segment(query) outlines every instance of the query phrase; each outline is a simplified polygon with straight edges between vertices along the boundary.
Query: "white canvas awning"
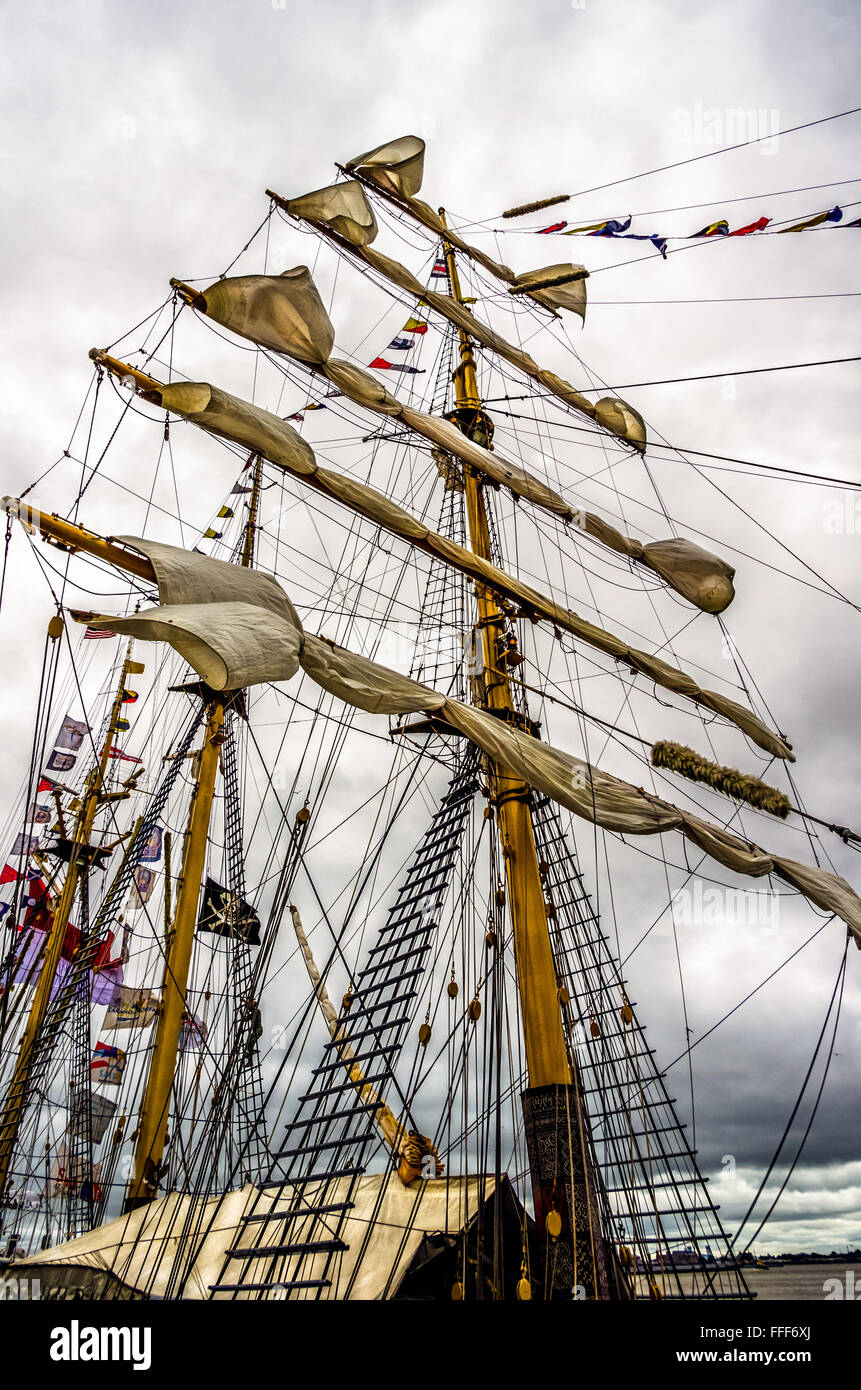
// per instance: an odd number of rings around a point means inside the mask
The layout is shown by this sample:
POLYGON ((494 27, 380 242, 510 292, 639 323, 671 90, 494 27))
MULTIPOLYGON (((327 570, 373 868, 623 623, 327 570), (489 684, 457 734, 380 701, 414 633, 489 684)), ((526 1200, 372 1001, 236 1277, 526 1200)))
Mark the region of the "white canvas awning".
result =
MULTIPOLYGON (((276 1246, 284 1241, 284 1225, 268 1216, 274 1209, 290 1207, 291 1192, 266 1194, 249 1185, 220 1197, 200 1198, 173 1192, 70 1241, 14 1264, 14 1277, 39 1279, 45 1289, 79 1291, 86 1297, 127 1291, 128 1297, 207 1299, 218 1280, 237 1282, 242 1262, 233 1262, 233 1272, 223 1277, 225 1251, 237 1247, 276 1246), (252 1212, 267 1220, 241 1221, 252 1212)), ((392 1297, 427 1233, 458 1234, 495 1190, 494 1177, 428 1179, 405 1187, 393 1172, 363 1175, 348 1194, 350 1179, 341 1179, 325 1188, 326 1205, 348 1199, 353 1202, 339 1234, 348 1248, 327 1265, 328 1288, 305 1290, 275 1290, 268 1298, 306 1297, 368 1301, 392 1297)), ((326 1254, 303 1258, 300 1276, 296 1273, 297 1256, 285 1256, 277 1277, 287 1285, 294 1276, 307 1280, 323 1277, 326 1254)), ((301 1231, 295 1221, 290 1225, 290 1241, 331 1238, 331 1218, 308 1219, 301 1231)), ((272 1255, 255 1260, 243 1278, 248 1284, 270 1280, 272 1255)), ((313 1205, 313 1192, 303 1187, 302 1205, 313 1205)), ((236 1296, 257 1299, 257 1293, 236 1296)))

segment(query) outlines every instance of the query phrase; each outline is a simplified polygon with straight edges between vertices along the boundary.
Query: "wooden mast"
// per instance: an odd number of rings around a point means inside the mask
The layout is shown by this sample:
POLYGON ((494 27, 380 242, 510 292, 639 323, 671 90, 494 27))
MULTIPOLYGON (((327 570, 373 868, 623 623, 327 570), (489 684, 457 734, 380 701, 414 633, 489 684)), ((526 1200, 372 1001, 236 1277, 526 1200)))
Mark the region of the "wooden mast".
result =
POLYGON ((6 1095, 0 1120, 0 1193, 5 1191, 24 1110, 29 1076, 34 1050, 48 1009, 73 905, 82 876, 90 870, 90 838, 97 813, 104 802, 115 798, 104 794, 104 783, 122 706, 125 684, 130 671, 132 643, 130 639, 127 647, 103 745, 97 762, 88 776, 70 840, 69 865, 47 936, 45 951, 14 1070, 6 1095))
MULTIPOLYGON (((505 868, 513 929, 529 1085, 569 1084, 571 1080, 546 908, 534 838, 527 784, 501 767, 491 768, 496 818, 505 868)), ((493 595, 483 585, 476 585, 484 670, 484 698, 488 709, 514 714, 515 709, 510 681, 500 659, 506 622, 493 595)), ((457 426, 468 436, 489 442, 492 425, 480 402, 472 341, 464 330, 460 330, 460 364, 454 372, 457 426)), ((482 480, 473 470, 464 466, 464 485, 471 549, 484 559, 492 559, 482 480)), ((453 246, 447 242, 445 253, 453 299, 464 304, 453 246)))
POLYGON ((182 1028, 209 827, 219 761, 225 703, 221 696, 214 696, 207 701, 207 720, 202 750, 195 756, 194 783, 183 855, 177 905, 167 945, 162 1001, 151 1062, 140 1112, 135 1151, 135 1165, 125 1201, 126 1211, 152 1200, 157 1195, 182 1028))
MULTIPOLYGON (((225 699, 220 693, 205 692, 207 719, 203 746, 194 760, 193 786, 176 909, 168 943, 162 1003, 137 1132, 134 1174, 130 1181, 125 1203, 127 1211, 155 1198, 166 1139, 169 1108, 176 1069, 212 805, 223 733, 225 699)), ((49 941, 49 958, 39 986, 7 1100, 0 1135, 0 1173, 7 1171, 18 1123, 15 1118, 16 1094, 35 1039, 50 991, 49 968, 53 979, 78 876, 73 856, 49 941)), ((73 551, 82 550, 153 583, 157 578, 150 560, 62 518, 20 507, 44 537, 73 551)), ((105 744, 96 779, 81 807, 74 843, 87 844, 110 748, 110 736, 105 744)), ((96 353, 95 359, 119 375, 130 374, 127 365, 96 353)), ((113 733, 121 704, 122 683, 110 725, 113 733)), ((139 389, 158 387, 149 377, 135 382, 139 389)), ((13 503, 7 498, 7 511, 13 503)))
MULTIPOLYGON (((529 1085, 521 1096, 537 1227, 544 1251, 543 1297, 571 1299, 579 1286, 590 1299, 609 1297, 607 1261, 588 1149, 588 1122, 566 1046, 558 981, 533 827, 530 787, 502 766, 487 764, 498 833, 504 861, 529 1085)), ((515 724, 525 724, 515 707, 505 661, 505 619, 491 590, 475 583, 484 665, 483 680, 473 680, 473 699, 515 724)), ((460 362, 454 373, 456 408, 451 418, 465 434, 489 448, 494 426, 481 405, 472 340, 465 330, 459 328, 460 362)), ((463 471, 469 538, 474 553, 492 559, 483 478, 465 465, 463 471)), ((464 304, 453 244, 443 243, 453 300, 464 304)))

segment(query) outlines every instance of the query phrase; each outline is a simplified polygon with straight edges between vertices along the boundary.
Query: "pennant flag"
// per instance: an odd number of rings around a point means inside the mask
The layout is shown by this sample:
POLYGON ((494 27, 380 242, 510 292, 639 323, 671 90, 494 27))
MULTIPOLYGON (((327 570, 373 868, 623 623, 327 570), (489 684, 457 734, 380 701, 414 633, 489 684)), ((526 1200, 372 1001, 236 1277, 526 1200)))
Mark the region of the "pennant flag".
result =
POLYGON ((410 317, 404 326, 402 331, 406 332, 410 332, 418 334, 425 334, 428 330, 428 325, 426 321, 414 317, 410 317))
POLYGON ((72 750, 76 752, 81 748, 85 735, 89 732, 90 726, 83 721, 72 719, 68 716, 64 722, 55 743, 55 748, 72 750))
POLYGON ((210 527, 203 532, 203 538, 216 539, 221 539, 223 533, 217 532, 214 528, 210 527))
POLYGON ((76 760, 76 753, 65 753, 54 750, 51 755, 46 765, 48 769, 56 771, 68 771, 74 767, 76 760))
POLYGON ((41 777, 37 789, 37 794, 46 791, 51 791, 54 787, 54 783, 48 779, 41 777))
POLYGON ((126 761, 138 764, 142 764, 142 758, 128 754, 116 748, 112 747, 108 752, 108 758, 115 760, 126 761))
POLYGON ((17 881, 19 876, 17 871, 7 863, 0 871, 0 885, 17 881))
POLYGON ((568 224, 567 221, 562 221, 541 229, 538 229, 537 234, 541 234, 544 235, 562 231, 563 229, 567 228, 568 224))
POLYGON ((122 1049, 97 1041, 90 1064, 91 1073, 100 1084, 121 1084, 127 1054, 122 1049))
POLYGON ((725 236, 729 234, 729 225, 727 220, 724 219, 708 225, 693 235, 693 238, 701 238, 715 236, 725 236))
POLYGON ((89 626, 85 629, 84 636, 84 640, 94 640, 110 638, 114 638, 118 635, 112 631, 104 629, 95 629, 89 626))
POLYGON ((304 413, 300 411, 286 417, 282 417, 287 421, 302 422, 304 419, 304 413))
POLYGON ((312 402, 305 407, 306 411, 324 410, 328 408, 324 403, 318 402, 312 402))
POLYGON ((396 337, 389 343, 388 348, 392 350, 405 351, 411 351, 415 344, 409 339, 396 337))
POLYGON ((103 1026, 105 1030, 111 1029, 144 1028, 151 1026, 157 1015, 159 1004, 157 996, 147 988, 136 988, 120 985, 116 990, 112 1001, 105 1016, 103 1026))
POLYGON ((377 357, 368 365, 372 368, 395 371, 404 374, 424 374, 425 369, 419 369, 410 365, 398 364, 394 364, 383 358, 377 357))
POLYGON ((622 239, 642 240, 651 242, 660 253, 664 259, 666 259, 668 239, 652 234, 633 234, 627 233, 622 239))
POLYGON ((139 699, 138 692, 128 689, 124 689, 121 696, 121 703, 134 703, 139 699))
POLYGON ((235 513, 229 506, 224 505, 217 514, 218 518, 225 519, 234 517, 235 513))
POLYGON ((151 896, 155 886, 156 878, 155 871, 146 867, 140 866, 134 870, 132 886, 127 904, 129 908, 140 908, 144 906, 151 896))
POLYGON ((249 494, 254 490, 251 488, 237 483, 233 488, 230 495, 240 495, 249 494))
POLYGON ((220 936, 235 937, 250 945, 260 945, 260 921, 252 906, 209 877, 206 881, 203 902, 198 921, 198 930, 212 932, 220 936))
POLYGON ((856 228, 861 227, 861 217, 858 218, 848 223, 844 223, 844 228, 856 228))
POLYGON ((159 861, 161 857, 163 832, 161 827, 157 825, 152 828, 148 838, 141 852, 141 860, 145 862, 155 862, 159 861))
POLYGON ((183 1019, 180 1034, 179 1047, 180 1051, 198 1051, 205 1042, 208 1035, 207 1025, 195 1016, 190 1016, 186 1014, 183 1019))
POLYGON ((628 220, 624 222, 612 219, 596 224, 567 230, 565 235, 572 235, 580 233, 598 236, 614 236, 624 233, 630 227, 632 218, 629 214, 628 220))
POLYGON ((127 674, 142 674, 145 670, 145 666, 144 662, 130 661, 127 664, 127 674))
POLYGON ((31 853, 34 848, 38 847, 40 840, 39 835, 31 836, 23 834, 19 834, 16 839, 12 848, 11 853, 12 857, 22 857, 31 853))
MULTIPOLYGON (((10 909, 12 905, 11 903, 0 903, 0 921, 2 921, 10 909)), ((0 992, 2 992, 2 987, 0 987, 0 992)))
POLYGON ((124 732, 129 730, 131 726, 129 721, 118 717, 116 724, 116 732, 124 732))
POLYGON ((434 265, 430 273, 431 278, 448 276, 448 270, 445 261, 437 261, 434 265))
POLYGON ((745 226, 728 233, 729 237, 743 236, 763 230, 767 226, 771 219, 764 216, 745 226))
POLYGON ((329 399, 343 397, 344 393, 339 390, 332 390, 327 392, 326 393, 326 398, 329 399))
POLYGON ((837 222, 842 220, 843 215, 841 207, 835 207, 830 210, 819 214, 792 226, 779 229, 778 234, 783 234, 789 232, 799 232, 809 228, 815 227, 827 222, 837 222))
POLYGON ((37 824, 44 824, 49 823, 52 815, 52 810, 48 806, 33 802, 29 808, 28 819, 37 824))

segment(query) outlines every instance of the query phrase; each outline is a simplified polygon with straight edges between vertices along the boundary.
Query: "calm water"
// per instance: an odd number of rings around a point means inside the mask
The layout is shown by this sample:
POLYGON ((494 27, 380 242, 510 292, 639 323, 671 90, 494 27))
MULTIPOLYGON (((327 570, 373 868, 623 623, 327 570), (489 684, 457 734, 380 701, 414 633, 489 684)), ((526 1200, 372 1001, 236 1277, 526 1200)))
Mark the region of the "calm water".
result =
POLYGON ((836 1263, 824 1263, 810 1265, 780 1266, 769 1269, 753 1269, 745 1272, 745 1276, 751 1290, 757 1293, 759 1302, 767 1300, 806 1300, 821 1301, 830 1293, 833 1298, 832 1287, 823 1288, 826 1280, 838 1280, 842 1286, 843 1298, 861 1299, 861 1266, 836 1263))
MULTIPOLYGON (((745 1279, 751 1291, 757 1295, 757 1302, 784 1300, 822 1302, 829 1293, 834 1300, 833 1286, 824 1287, 827 1280, 838 1280, 843 1300, 861 1301, 861 1265, 821 1263, 808 1265, 780 1266, 764 1269, 744 1269, 745 1279)), ((693 1281, 691 1276, 682 1274, 681 1279, 689 1290, 693 1281)), ((643 1287, 639 1296, 648 1297, 647 1290, 643 1287)))

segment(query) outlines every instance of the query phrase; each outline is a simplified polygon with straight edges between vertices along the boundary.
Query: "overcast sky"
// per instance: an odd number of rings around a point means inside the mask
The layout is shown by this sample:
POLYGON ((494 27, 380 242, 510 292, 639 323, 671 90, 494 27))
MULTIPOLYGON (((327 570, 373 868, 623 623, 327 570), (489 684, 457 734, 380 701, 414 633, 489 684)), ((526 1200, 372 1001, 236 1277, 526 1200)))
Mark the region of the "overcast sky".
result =
MULTIPOLYGON (((774 133, 856 105, 860 10, 848 3, 584 0, 363 3, 228 2, 7 3, 1 5, 4 223, 0 264, 5 318, 3 491, 17 494, 63 452, 89 380, 88 348, 113 341, 165 299, 168 276, 215 277, 266 215, 265 187, 296 195, 330 181, 334 163, 407 131, 428 141, 424 197, 496 228, 503 208, 538 197, 591 189, 759 135, 772 137, 759 145, 589 194, 547 215, 584 222, 636 213, 636 230, 680 236, 724 215, 735 226, 764 214, 779 222, 843 204, 847 222, 861 210, 860 115, 777 138, 774 133), (855 178, 854 184, 775 195, 855 178)), ((557 259, 583 259, 592 272, 585 329, 569 327, 583 361, 606 382, 629 383, 855 355, 858 337, 855 293, 858 230, 829 229, 796 237, 761 237, 661 258, 635 242, 582 241, 547 244, 516 234, 475 236, 519 270, 557 259)), ((798 749, 797 781, 808 807, 825 818, 858 827, 858 610, 733 552, 738 594, 727 623, 778 722, 798 749)), ((838 923, 698 1055, 701 1159, 729 1216, 740 1214, 785 1121, 818 1034, 839 963, 842 933, 838 923), (727 1176, 723 1155, 734 1155, 738 1176, 727 1176)), ((624 391, 658 434, 683 447, 850 479, 860 476, 857 364, 624 391)), ((805 1159, 775 1224, 772 1247, 861 1245, 857 1056, 861 1023, 860 959, 852 948, 837 1053, 805 1159)), ((841 592, 860 604, 861 509, 855 493, 713 473, 710 477, 841 592)), ((781 936, 740 944, 738 931, 684 937, 695 1033, 701 1032, 809 934, 817 918, 790 903, 781 936)), ((25 772, 42 639, 51 604, 31 570, 12 568, 0 621, 5 650, 4 727, 11 736, 0 784, 11 797, 25 772)), ((651 464, 676 518, 814 584, 823 584, 676 460, 651 464)), ((664 1026, 659 993, 667 959, 646 949, 637 993, 643 1015, 674 1057, 679 1033, 664 1026)), ((632 855, 621 894, 629 945, 650 922, 651 868, 632 855)), ((352 287, 336 325, 345 352, 362 339, 363 289, 352 287)), ((98 496, 84 521, 103 530, 134 529, 119 500, 98 496)), ((826 845, 837 867, 859 888, 861 862, 832 836, 826 845)), ((59 470, 57 507, 67 505, 78 473, 59 470)), ((577 381, 577 364, 557 356, 553 364, 577 381)), ((719 633, 709 628, 713 663, 719 661, 719 633)), ((585 493, 599 510, 607 493, 585 493)), ((53 509, 47 482, 37 495, 53 509)))

